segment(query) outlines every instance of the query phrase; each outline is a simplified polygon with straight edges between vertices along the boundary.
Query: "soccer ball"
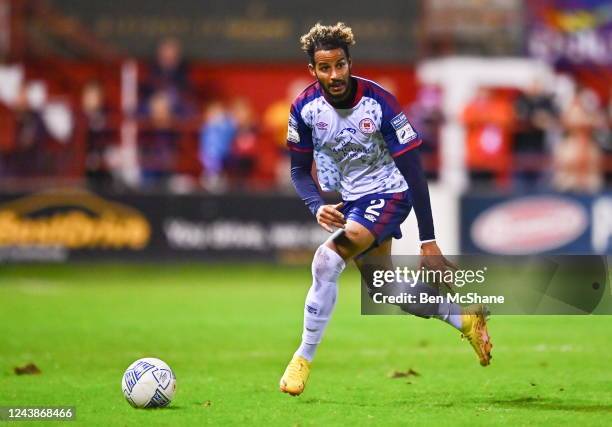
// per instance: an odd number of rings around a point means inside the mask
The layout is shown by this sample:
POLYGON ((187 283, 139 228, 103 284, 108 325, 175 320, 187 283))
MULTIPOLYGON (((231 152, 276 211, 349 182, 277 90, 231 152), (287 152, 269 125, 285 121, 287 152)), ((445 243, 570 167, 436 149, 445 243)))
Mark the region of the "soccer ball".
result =
POLYGON ((142 358, 131 364, 124 373, 122 381, 122 390, 126 399, 133 407, 140 408, 150 408, 165 407, 171 402, 176 390, 176 377, 168 365, 160 359, 154 358, 142 358))

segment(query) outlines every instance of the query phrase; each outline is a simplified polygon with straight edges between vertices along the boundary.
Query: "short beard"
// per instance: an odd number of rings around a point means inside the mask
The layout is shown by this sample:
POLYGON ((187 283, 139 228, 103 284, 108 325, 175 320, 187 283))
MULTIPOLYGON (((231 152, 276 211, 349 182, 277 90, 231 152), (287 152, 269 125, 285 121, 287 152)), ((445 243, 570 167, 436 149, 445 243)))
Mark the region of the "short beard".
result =
POLYGON ((317 77, 317 81, 318 80, 320 85, 323 89, 328 97, 336 103, 338 103, 346 100, 350 96, 352 88, 352 79, 350 73, 348 79, 346 83, 346 88, 345 92, 341 95, 337 96, 338 95, 333 95, 317 77))

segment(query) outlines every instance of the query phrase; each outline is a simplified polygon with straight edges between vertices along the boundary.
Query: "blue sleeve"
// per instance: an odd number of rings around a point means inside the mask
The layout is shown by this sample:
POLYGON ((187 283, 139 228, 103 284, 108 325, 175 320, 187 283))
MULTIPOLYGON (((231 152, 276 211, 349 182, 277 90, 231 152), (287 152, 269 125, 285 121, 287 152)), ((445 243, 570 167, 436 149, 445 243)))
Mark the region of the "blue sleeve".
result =
POLYGON ((311 174, 313 158, 312 152, 307 153, 296 151, 291 151, 291 178, 296 191, 314 216, 319 208, 324 203, 317 186, 311 174))
POLYGON ((409 185, 412 202, 417 220, 419 229, 419 236, 421 241, 435 240, 435 233, 430 200, 428 186, 421 163, 418 149, 412 149, 394 157, 395 164, 409 185))
POLYGON ((319 208, 324 202, 321 196, 318 188, 311 174, 313 159, 313 152, 312 131, 304 122, 295 105, 291 109, 288 127, 287 142, 287 146, 291 153, 291 178, 296 191, 314 216, 319 208))
POLYGON ((409 122, 395 97, 386 92, 379 93, 379 101, 382 111, 382 117, 380 130, 389 151, 392 157, 396 157, 419 146, 422 142, 418 135, 409 122))
POLYGON ((289 150, 296 152, 301 152, 305 153, 313 151, 312 130, 306 124, 302 118, 300 112, 293 104, 290 111, 287 136, 287 146, 289 150))

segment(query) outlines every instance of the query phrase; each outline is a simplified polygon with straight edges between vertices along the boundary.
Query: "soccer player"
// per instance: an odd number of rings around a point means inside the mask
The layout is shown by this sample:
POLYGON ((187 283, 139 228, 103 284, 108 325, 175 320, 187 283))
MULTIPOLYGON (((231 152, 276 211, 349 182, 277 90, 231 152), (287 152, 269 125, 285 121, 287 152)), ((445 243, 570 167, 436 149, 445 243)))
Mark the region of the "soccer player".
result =
MULTIPOLYGON (((287 145, 291 152, 291 177, 297 192, 323 228, 333 234, 315 253, 312 265, 313 281, 305 302, 302 341, 280 380, 280 390, 295 396, 302 393, 308 379, 312 361, 336 302, 337 281, 347 262, 353 258, 363 275, 369 259, 390 258, 392 237, 401 238, 400 226, 414 206, 419 228, 422 260, 428 268, 439 269, 454 267, 442 254, 436 243, 428 189, 418 154, 420 140, 392 95, 374 82, 352 75, 349 47, 354 44, 353 31, 342 22, 332 26, 315 25, 301 38, 302 48, 309 57, 308 71, 316 80, 299 95, 291 106, 287 139, 287 145), (315 162, 319 184, 324 191, 340 191, 343 203, 325 204, 311 175, 313 158, 315 162)), ((459 330, 470 342, 483 366, 489 365, 491 345, 488 335, 484 308, 467 310, 449 302, 426 307, 415 304, 400 305, 402 309, 418 316, 439 318, 459 330)), ((426 292, 435 296, 438 290, 422 282, 413 288, 407 285, 406 292, 426 292)))

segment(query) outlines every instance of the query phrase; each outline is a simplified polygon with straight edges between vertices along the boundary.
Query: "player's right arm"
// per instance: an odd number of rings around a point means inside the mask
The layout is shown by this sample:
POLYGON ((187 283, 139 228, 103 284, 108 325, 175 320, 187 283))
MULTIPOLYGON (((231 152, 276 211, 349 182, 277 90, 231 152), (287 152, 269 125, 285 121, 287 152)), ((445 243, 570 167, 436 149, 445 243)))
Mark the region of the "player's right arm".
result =
POLYGON ((291 174, 292 182, 298 194, 323 228, 329 232, 333 232, 332 227, 343 228, 345 223, 344 216, 339 210, 342 204, 331 205, 331 204, 326 205, 312 176, 313 153, 312 132, 310 128, 306 125, 296 107, 292 106, 289 120, 287 140, 287 145, 291 154, 291 174))

